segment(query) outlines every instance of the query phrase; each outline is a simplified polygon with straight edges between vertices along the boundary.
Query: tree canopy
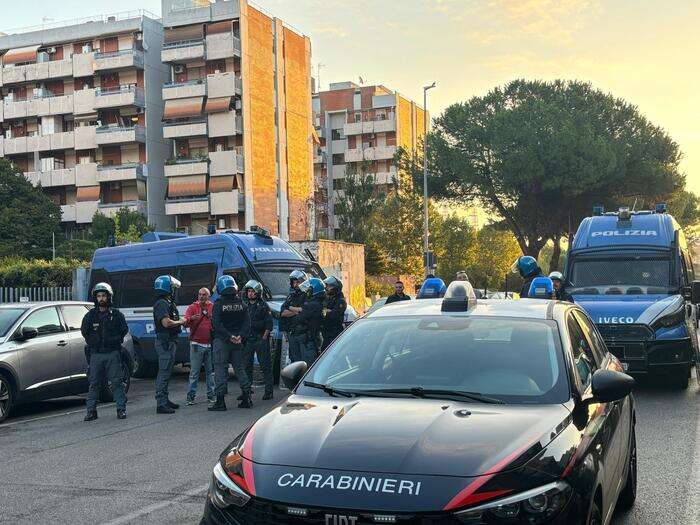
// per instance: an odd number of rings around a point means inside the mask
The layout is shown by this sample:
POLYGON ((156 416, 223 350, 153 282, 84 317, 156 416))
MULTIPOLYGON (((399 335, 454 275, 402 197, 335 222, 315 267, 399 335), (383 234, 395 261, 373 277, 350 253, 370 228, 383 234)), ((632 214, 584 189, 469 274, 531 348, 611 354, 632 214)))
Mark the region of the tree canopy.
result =
POLYGON ((0 214, 0 256, 16 256, 30 258, 50 258, 52 249, 52 235, 58 232, 61 219, 61 209, 41 189, 33 186, 16 167, 6 159, 0 158, 0 214))
MULTIPOLYGON (((492 212, 498 214, 515 236, 523 253, 536 256, 549 239, 558 239, 573 232, 582 218, 590 214, 594 204, 602 204, 609 208, 629 203, 637 197, 653 200, 666 199, 684 188, 685 179, 678 169, 680 154, 678 146, 663 129, 650 123, 634 106, 579 81, 557 81, 551 82, 516 80, 487 94, 449 107, 436 119, 434 132, 428 137, 430 171, 429 190, 432 197, 460 202, 476 199, 492 212)), ((415 160, 404 154, 401 160, 402 168, 411 170, 417 183, 421 170, 415 160)))

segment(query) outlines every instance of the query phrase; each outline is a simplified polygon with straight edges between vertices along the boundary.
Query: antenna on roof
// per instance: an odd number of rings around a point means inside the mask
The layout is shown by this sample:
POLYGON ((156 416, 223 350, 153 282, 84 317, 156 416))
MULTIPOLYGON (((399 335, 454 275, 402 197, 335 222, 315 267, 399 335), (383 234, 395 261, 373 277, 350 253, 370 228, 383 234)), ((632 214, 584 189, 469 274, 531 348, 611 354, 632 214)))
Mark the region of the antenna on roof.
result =
POLYGON ((636 208, 637 198, 636 196, 634 202, 632 210, 632 212, 634 212, 636 208))

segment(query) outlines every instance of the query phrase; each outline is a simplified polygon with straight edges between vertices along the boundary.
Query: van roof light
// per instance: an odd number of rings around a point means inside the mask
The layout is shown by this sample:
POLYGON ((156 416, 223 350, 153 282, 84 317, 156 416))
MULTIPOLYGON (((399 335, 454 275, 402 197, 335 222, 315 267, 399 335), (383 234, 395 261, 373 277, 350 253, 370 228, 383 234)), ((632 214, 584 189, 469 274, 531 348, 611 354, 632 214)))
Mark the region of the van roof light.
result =
POLYGON ((629 208, 627 207, 622 207, 620 208, 619 209, 618 216, 620 220, 626 221, 631 219, 631 213, 629 208))
POLYGON ((448 312, 466 311, 476 305, 477 301, 476 295, 470 282, 466 281, 454 281, 448 286, 442 301, 441 310, 448 312))
POLYGON ((593 215, 595 216, 599 216, 603 215, 604 211, 604 206, 600 205, 595 205, 593 208, 593 215))
POLYGON ((655 212, 660 214, 667 213, 668 209, 668 207, 666 203, 657 203, 655 207, 655 212))
POLYGON ((250 230, 252 233, 266 237, 270 237, 270 231, 262 227, 255 225, 251 225, 250 230))

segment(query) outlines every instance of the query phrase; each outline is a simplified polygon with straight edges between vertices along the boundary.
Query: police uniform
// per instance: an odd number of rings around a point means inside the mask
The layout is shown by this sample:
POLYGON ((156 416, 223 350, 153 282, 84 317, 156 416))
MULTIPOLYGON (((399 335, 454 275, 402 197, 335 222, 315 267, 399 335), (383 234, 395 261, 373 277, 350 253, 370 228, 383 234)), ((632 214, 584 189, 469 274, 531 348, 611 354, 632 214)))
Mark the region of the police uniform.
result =
POLYGON ((97 400, 100 389, 107 380, 111 381, 111 386, 118 413, 125 410, 127 401, 123 382, 123 370, 121 356, 121 346, 128 331, 128 327, 124 315, 117 309, 108 307, 105 311, 96 306, 85 314, 81 324, 81 333, 86 343, 86 354, 89 366, 89 388, 86 405, 88 414, 96 412, 97 400))
POLYGON ((180 325, 165 328, 161 322, 165 317, 177 322, 180 318, 177 307, 170 294, 159 297, 152 308, 156 334, 155 347, 158 359, 158 371, 155 382, 155 396, 158 408, 166 407, 177 408, 177 404, 170 402, 168 394, 168 386, 174 364, 178 338, 182 330, 180 325))
POLYGON ((242 398, 250 399, 251 387, 251 382, 245 370, 243 350, 243 342, 239 344, 231 343, 231 336, 239 336, 243 339, 248 317, 247 310, 239 295, 233 294, 220 295, 215 302, 213 307, 212 322, 214 332, 213 351, 215 375, 215 392, 218 404, 228 392, 228 364, 232 363, 242 391, 242 398))
POLYGON ((254 301, 247 301, 248 322, 245 337, 244 350, 246 374, 252 382, 253 372, 254 355, 257 354, 259 364, 263 374, 265 385, 265 398, 271 398, 273 391, 273 384, 272 367, 269 334, 272 330, 273 323, 271 313, 269 307, 265 301, 260 298, 254 301), (268 332, 268 339, 263 339, 264 332, 268 332))
MULTIPOLYGON (((302 361, 303 357, 303 350, 305 343, 303 335, 299 335, 295 330, 295 326, 297 322, 297 316, 280 318, 281 330, 286 332, 288 341, 290 362, 302 361)), ((291 307, 302 307, 306 300, 306 295, 297 288, 291 288, 289 295, 281 307, 281 311, 287 310, 291 307)))
POLYGON ((301 342, 301 360, 306 361, 309 368, 318 355, 318 340, 322 323, 323 295, 310 298, 308 298, 301 308, 301 312, 295 316, 295 322, 290 335, 290 340, 293 338, 301 342))
POLYGON ((344 318, 347 307, 347 303, 341 290, 333 294, 327 293, 323 303, 323 310, 326 311, 322 321, 322 333, 323 339, 321 351, 325 350, 330 344, 344 329, 344 318))

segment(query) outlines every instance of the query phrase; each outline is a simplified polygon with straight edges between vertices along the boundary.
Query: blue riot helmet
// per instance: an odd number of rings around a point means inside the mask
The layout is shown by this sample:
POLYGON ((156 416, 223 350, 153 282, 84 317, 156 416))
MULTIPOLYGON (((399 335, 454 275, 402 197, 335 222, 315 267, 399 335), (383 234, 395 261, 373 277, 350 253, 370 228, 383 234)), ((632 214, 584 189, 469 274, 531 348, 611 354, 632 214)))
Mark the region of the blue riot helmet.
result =
POLYGON ((531 276, 536 274, 541 271, 535 258, 531 256, 521 256, 515 261, 511 267, 512 273, 519 273, 522 278, 527 278, 531 276))
POLYGON ((553 298, 554 291, 554 287, 552 279, 549 277, 540 276, 533 279, 528 292, 528 298, 549 299, 553 298))
POLYGON ((428 277, 423 283, 417 296, 418 299, 437 298, 443 297, 446 290, 446 286, 444 282, 441 278, 433 277, 428 277))
POLYGON ((161 275, 156 278, 154 282, 154 288, 157 294, 162 295, 170 295, 174 293, 176 289, 181 286, 181 282, 173 276, 169 275, 161 275))
POLYGON ((223 275, 217 279, 216 284, 216 291, 221 295, 233 295, 238 291, 238 287, 233 277, 229 275, 223 275))
POLYGON ((312 278, 303 282, 299 287, 300 290, 306 294, 310 298, 321 296, 325 293, 325 286, 322 280, 317 278, 312 278))
POLYGON ((330 276, 323 280, 324 284, 329 291, 333 291, 335 293, 342 291, 343 286, 342 282, 336 276, 330 276))

